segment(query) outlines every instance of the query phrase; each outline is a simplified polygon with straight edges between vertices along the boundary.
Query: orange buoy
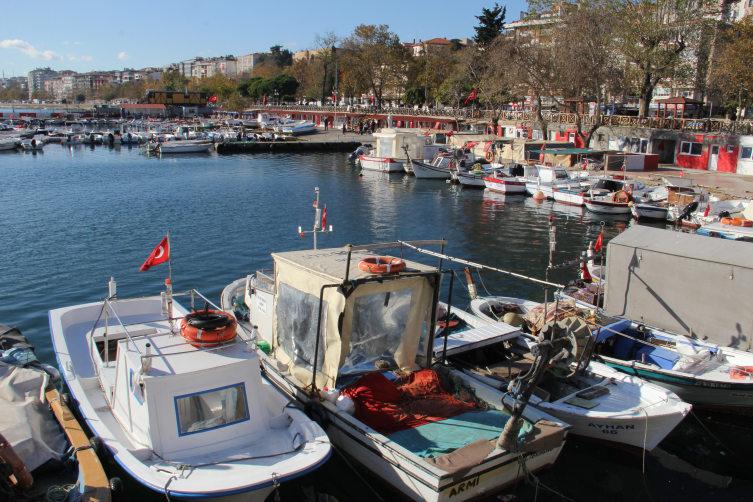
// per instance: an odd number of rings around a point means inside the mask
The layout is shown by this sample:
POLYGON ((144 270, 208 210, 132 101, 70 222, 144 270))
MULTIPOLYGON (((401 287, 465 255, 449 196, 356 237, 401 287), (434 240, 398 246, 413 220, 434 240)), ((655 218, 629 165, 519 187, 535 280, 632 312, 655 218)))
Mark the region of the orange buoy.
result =
POLYGON ((234 316, 226 312, 207 309, 190 313, 181 320, 180 335, 195 347, 213 347, 221 343, 231 340, 236 336, 237 322, 234 316))
POLYGON ((400 272, 406 268, 406 264, 402 259, 387 257, 375 257, 373 258, 367 258, 360 261, 358 265, 361 270, 376 274, 400 272))
POLYGON ((0 458, 11 467, 14 476, 19 486, 24 489, 28 489, 32 487, 33 483, 33 478, 31 474, 8 440, 0 433, 0 458))
POLYGON ((732 379, 741 380, 749 379, 753 379, 753 366, 743 367, 745 366, 738 366, 730 370, 729 374, 732 379))
POLYGON ((544 195, 542 191, 538 190, 534 192, 533 197, 534 200, 542 200, 544 199, 544 195))
POLYGON ((485 156, 485 157, 488 162, 492 162, 494 158, 494 152, 490 150, 489 152, 488 150, 485 156))
POLYGON ((753 221, 745 219, 746 218, 733 218, 731 224, 734 226, 749 227, 753 225, 753 221))
POLYGON ((724 225, 732 225, 733 219, 734 218, 730 218, 726 217, 725 218, 721 218, 720 222, 724 225))
POLYGON ((624 190, 620 190, 616 192, 615 192, 612 197, 612 201, 616 203, 627 203, 631 201, 632 196, 624 190))

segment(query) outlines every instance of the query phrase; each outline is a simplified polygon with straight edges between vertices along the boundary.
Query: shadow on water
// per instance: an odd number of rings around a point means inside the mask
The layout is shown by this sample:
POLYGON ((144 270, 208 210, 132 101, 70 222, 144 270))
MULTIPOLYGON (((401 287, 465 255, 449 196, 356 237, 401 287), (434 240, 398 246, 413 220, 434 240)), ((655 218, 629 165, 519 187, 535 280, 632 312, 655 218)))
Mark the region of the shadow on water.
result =
MULTIPOLYGON (((319 187, 334 234, 320 237, 320 245, 329 247, 399 240, 448 238, 446 253, 542 279, 549 259, 548 232, 550 215, 557 230, 556 264, 575 259, 599 236, 602 220, 606 242, 632 224, 628 218, 595 215, 579 207, 459 187, 437 180, 417 180, 404 174, 359 173, 343 154, 255 154, 146 157, 133 146, 82 148, 48 145, 43 155, 3 154, 0 170, 0 225, 3 230, 3 258, 0 262, 0 323, 17 326, 29 337, 42 361, 54 364, 47 317, 49 309, 99 300, 106 295, 108 278, 115 276, 121 298, 140 296, 160 292, 167 270, 159 267, 145 273, 136 271, 169 228, 173 247, 173 282, 177 291, 194 287, 216 300, 225 285, 253 271, 272 266, 271 252, 311 248, 311 238, 301 239, 297 227, 311 228, 315 187, 319 187)), ((571 436, 554 467, 538 476, 541 486, 521 484, 504 492, 518 500, 564 500, 547 487, 572 500, 660 501, 751 500, 752 469, 747 454, 753 447, 753 433, 747 420, 694 410, 708 431, 691 415, 647 458, 643 475, 643 457, 571 436)), ((323 467, 282 486, 281 501, 379 501, 367 484, 385 501, 397 498, 381 481, 359 468, 365 484, 336 452, 323 467)), ((477 286, 484 293, 544 300, 542 287, 501 275, 484 272, 477 286)), ((165 497, 142 487, 113 465, 113 471, 125 480, 127 500, 160 501, 165 497)), ((574 269, 553 270, 550 279, 564 284, 576 274, 574 269)), ((470 300, 457 280, 452 304, 465 307, 470 300)), ((432 265, 435 259, 410 255, 432 265)), ((448 296, 446 280, 441 298, 448 296)), ((460 272, 461 265, 445 264, 460 272)))

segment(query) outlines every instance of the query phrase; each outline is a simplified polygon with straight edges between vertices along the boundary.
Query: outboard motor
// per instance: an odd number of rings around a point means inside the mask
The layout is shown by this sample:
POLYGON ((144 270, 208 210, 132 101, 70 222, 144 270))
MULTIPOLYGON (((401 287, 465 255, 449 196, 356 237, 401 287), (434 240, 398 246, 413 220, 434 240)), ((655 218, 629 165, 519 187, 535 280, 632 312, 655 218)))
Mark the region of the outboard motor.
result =
POLYGON ((686 206, 683 210, 679 216, 677 220, 678 223, 685 219, 690 220, 690 214, 694 212, 698 208, 699 204, 699 201, 694 201, 686 206))

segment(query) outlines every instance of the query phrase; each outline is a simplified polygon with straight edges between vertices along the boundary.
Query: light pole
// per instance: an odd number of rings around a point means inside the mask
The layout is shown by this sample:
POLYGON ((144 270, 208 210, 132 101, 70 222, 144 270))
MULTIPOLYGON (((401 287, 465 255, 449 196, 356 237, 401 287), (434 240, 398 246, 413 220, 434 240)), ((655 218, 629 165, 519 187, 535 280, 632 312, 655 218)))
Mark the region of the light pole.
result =
POLYGON ((274 91, 275 100, 275 104, 276 106, 279 105, 279 96, 278 91, 276 88, 274 91))

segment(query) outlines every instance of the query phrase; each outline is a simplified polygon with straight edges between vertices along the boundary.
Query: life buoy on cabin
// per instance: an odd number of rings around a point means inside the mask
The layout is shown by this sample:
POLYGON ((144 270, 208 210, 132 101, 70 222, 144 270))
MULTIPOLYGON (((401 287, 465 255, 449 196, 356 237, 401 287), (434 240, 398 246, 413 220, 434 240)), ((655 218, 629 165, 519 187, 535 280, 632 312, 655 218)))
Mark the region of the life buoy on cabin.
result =
POLYGON ((492 162, 494 159, 494 155, 495 155, 493 151, 489 150, 486 154, 485 157, 488 162, 492 162))
POLYGON ((207 309, 190 313, 181 320, 180 335, 195 347, 212 347, 224 342, 231 340, 236 336, 237 322, 234 316, 226 312, 207 309))
POLYGON ((747 366, 749 367, 742 366, 738 366, 730 370, 729 374, 732 379, 740 380, 753 379, 753 366, 747 366))
POLYGON ((20 487, 24 489, 28 489, 32 487, 33 483, 33 478, 30 472, 9 441, 0 433, 0 458, 11 467, 14 476, 20 487))
POLYGON ((376 274, 390 273, 394 273, 402 271, 407 267, 403 259, 387 257, 375 257, 373 258, 366 258, 360 261, 358 265, 361 270, 376 274))

